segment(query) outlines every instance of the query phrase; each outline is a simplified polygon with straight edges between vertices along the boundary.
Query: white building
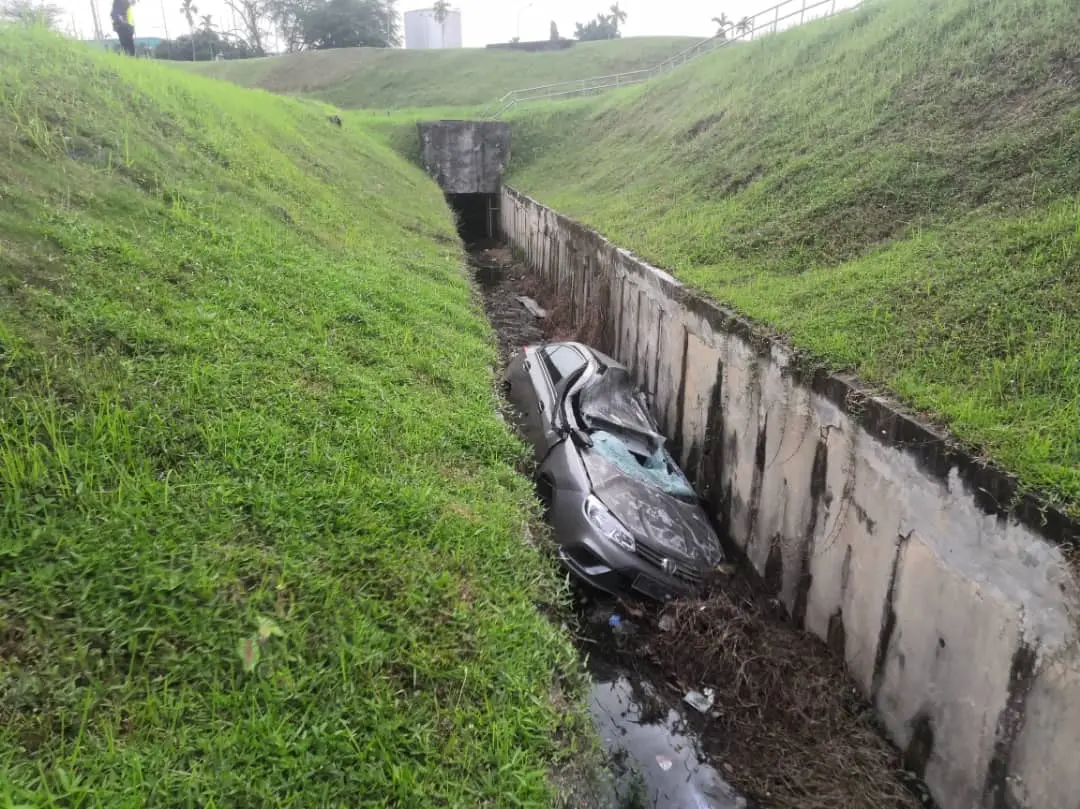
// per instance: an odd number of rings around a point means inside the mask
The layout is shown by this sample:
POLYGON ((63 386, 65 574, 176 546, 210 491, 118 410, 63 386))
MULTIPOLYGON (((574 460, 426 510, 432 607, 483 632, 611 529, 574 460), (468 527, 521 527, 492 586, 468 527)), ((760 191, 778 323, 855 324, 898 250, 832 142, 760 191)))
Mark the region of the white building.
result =
POLYGON ((461 12, 457 10, 450 10, 444 23, 440 24, 436 19, 434 9, 421 9, 404 12, 405 28, 405 48, 413 49, 462 48, 462 33, 461 12))

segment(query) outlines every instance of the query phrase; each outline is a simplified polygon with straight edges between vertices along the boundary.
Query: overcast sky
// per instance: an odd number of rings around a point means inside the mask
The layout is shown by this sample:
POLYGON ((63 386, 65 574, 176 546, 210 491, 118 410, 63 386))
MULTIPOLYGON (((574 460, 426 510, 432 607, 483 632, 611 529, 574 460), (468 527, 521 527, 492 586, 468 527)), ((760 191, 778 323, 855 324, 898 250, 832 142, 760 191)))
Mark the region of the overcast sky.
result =
MULTIPOLYGON (((575 22, 585 21, 610 6, 611 0, 459 0, 452 5, 461 11, 464 43, 468 47, 480 47, 493 42, 507 41, 518 34, 518 21, 520 15, 520 35, 523 40, 548 38, 550 22, 554 20, 563 36, 572 36, 575 22)), ((716 32, 711 19, 723 13, 734 20, 759 11, 779 0, 621 0, 621 6, 628 16, 624 29, 624 36, 675 35, 706 37, 716 32)), ((138 0, 135 7, 136 36, 164 36, 166 30, 173 37, 186 32, 187 24, 180 10, 180 0, 138 0)), ((112 36, 109 14, 112 0, 51 0, 66 9, 71 17, 65 25, 88 39, 93 33, 91 3, 96 2, 102 27, 112 36)), ((200 14, 211 14, 216 25, 232 29, 232 14, 221 0, 195 0, 200 14)), ((401 11, 430 7, 432 3, 421 0, 405 0, 398 5, 401 11)), ((851 5, 855 0, 839 0, 839 6, 851 5)))

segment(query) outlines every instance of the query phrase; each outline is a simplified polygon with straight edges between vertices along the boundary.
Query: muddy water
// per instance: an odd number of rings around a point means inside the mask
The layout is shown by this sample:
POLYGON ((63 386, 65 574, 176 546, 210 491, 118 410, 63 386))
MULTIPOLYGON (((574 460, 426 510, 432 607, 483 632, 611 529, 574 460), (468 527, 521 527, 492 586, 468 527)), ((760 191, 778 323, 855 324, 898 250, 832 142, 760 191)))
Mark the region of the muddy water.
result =
MULTIPOLYGON (((610 806, 628 809, 647 807, 678 809, 746 809, 748 803, 726 782, 720 771, 722 764, 708 760, 702 739, 692 726, 694 709, 685 705, 656 681, 660 674, 646 669, 637 652, 648 636, 625 606, 595 593, 581 591, 575 637, 594 681, 587 703, 599 735, 609 755, 614 794, 601 799, 610 806), (612 615, 619 615, 622 631, 616 636, 610 625, 612 615)), ((470 252, 470 264, 484 299, 485 311, 496 332, 503 362, 518 348, 544 340, 544 322, 531 314, 518 298, 530 291, 528 272, 514 260, 509 250, 495 245, 479 245, 470 252)))
MULTIPOLYGON (((623 605, 584 594, 580 605, 583 631, 577 638, 594 681, 587 703, 598 733, 610 757, 620 806, 672 807, 678 809, 746 809, 749 804, 725 779, 718 768, 724 765, 711 760, 704 748, 704 740, 694 727, 693 709, 671 698, 671 689, 660 686, 661 673, 643 668, 636 659, 638 645, 648 642, 646 633, 617 642, 612 636, 609 616, 625 611, 623 605)), ((632 617, 620 615, 621 627, 636 632, 632 617)))

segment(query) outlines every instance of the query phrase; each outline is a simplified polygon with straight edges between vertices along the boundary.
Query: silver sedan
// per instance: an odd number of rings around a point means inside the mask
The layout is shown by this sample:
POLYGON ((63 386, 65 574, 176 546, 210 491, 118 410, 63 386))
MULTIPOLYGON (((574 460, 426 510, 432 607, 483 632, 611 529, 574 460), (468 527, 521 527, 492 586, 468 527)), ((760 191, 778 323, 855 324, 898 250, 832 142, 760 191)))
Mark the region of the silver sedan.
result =
POLYGON ((535 451, 537 492, 559 545, 559 557, 573 573, 590 584, 613 595, 638 594, 658 600, 695 593, 706 574, 723 562, 722 546, 696 494, 665 447, 665 441, 625 366, 580 343, 554 343, 522 350, 510 360, 503 387, 515 410, 518 428, 535 451))

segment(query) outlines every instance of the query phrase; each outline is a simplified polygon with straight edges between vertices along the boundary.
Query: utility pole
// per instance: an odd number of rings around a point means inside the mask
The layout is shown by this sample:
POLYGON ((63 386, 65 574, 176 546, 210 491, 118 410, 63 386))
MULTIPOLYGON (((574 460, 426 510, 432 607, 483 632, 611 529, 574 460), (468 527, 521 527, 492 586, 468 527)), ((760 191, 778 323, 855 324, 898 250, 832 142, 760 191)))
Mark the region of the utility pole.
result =
MULTIPOLYGON (((165 8, 164 4, 164 0, 161 0, 161 5, 162 24, 164 33, 164 37, 167 42, 171 42, 168 31, 165 8)), ((171 53, 171 44, 170 47, 170 55, 171 53)))
POLYGON ((533 6, 534 2, 529 2, 524 5, 520 7, 517 16, 517 38, 520 42, 521 32, 521 17, 524 11, 528 9, 533 6))
POLYGON ((94 33, 96 40, 100 41, 104 40, 104 35, 100 23, 97 7, 96 0, 90 0, 90 5, 93 19, 94 33))

